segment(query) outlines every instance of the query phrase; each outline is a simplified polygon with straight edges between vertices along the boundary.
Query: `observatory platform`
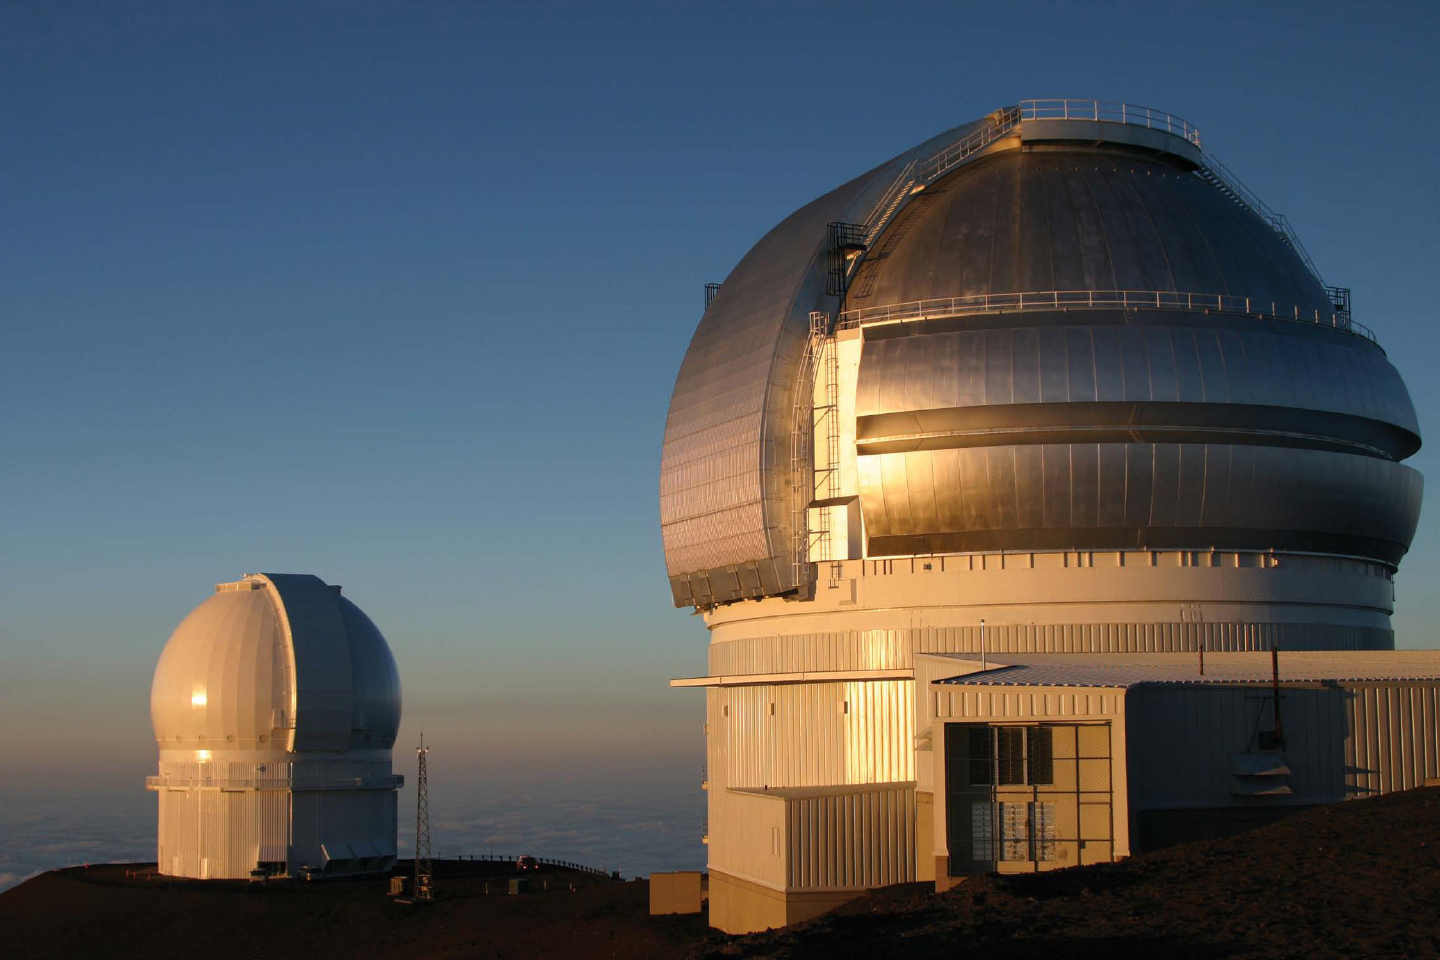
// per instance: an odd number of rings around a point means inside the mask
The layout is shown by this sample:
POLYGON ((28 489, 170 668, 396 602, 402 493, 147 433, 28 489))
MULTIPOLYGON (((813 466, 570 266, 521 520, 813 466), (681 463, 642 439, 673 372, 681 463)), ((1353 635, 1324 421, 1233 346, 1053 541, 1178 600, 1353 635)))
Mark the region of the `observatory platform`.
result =
MULTIPOLYGON (((949 839, 933 770, 953 716, 936 715, 927 655, 1096 657, 1167 653, 1392 650, 1393 576, 1416 531, 1424 481, 1404 462, 1421 444, 1410 395, 1372 332, 1352 316, 1349 290, 1325 284, 1292 228, 1205 150, 1197 128, 1166 111, 1090 100, 1026 100, 945 132, 802 207, 763 237, 707 299, 673 391, 662 454, 659 507, 672 602, 700 611, 710 632, 707 676, 675 683, 705 687, 712 923, 733 933, 800 920, 873 886, 1001 863, 1005 801, 989 798, 989 860, 946 860, 949 839)), ((1218 808, 1297 806, 1339 793, 1209 797, 1218 808)), ((1202 724, 1204 748, 1223 756, 1249 750, 1232 727, 1202 724)), ((1438 748, 1421 737, 1422 762, 1379 789, 1415 784, 1438 748)), ((1105 856, 1126 855, 1117 825, 1105 856)), ((1095 719, 1114 752, 1114 719, 1095 719)), ((1044 713, 1011 714, 1002 723, 1037 722, 1044 713)))
POLYGON ((152 685, 151 712, 159 753, 159 774, 146 780, 159 797, 157 869, 163 874, 201 879, 250 877, 253 871, 293 877, 388 872, 396 861, 396 791, 404 780, 392 772, 391 751, 400 720, 400 680, 390 648, 372 621, 335 586, 310 575, 248 573, 241 580, 222 584, 178 626, 162 652, 152 685))

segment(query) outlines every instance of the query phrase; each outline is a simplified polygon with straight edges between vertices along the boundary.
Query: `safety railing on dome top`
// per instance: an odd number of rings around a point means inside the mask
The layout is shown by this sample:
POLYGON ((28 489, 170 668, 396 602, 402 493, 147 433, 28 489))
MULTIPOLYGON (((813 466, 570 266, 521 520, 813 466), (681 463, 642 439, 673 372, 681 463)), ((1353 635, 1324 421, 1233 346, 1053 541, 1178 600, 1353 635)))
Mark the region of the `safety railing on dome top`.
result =
POLYGON ((837 328, 842 328, 1031 310, 1110 309, 1129 309, 1201 311, 1241 315, 1267 320, 1308 323, 1335 328, 1379 343, 1373 331, 1342 314, 1302 311, 1298 306, 1286 310, 1274 302, 1221 294, 1126 290, 1085 290, 1081 291, 1040 291, 990 294, 926 300, 847 310, 839 315, 837 328))
POLYGON ((960 166, 995 141, 1009 134, 1019 123, 1037 120, 1063 119, 1121 123, 1160 130, 1176 135, 1199 147, 1201 138, 1198 129, 1185 120, 1167 112, 1134 104, 1086 99, 1030 99, 1020 101, 1016 106, 1000 110, 991 116, 988 123, 928 158, 913 160, 905 166, 871 210, 865 221, 864 241, 867 245, 873 242, 908 196, 960 166))
MULTIPOLYGON (((1021 123, 1040 120, 1077 120, 1117 123, 1160 130, 1186 140, 1200 150, 1203 163, 1194 173, 1239 204, 1254 212, 1272 226, 1291 247, 1322 286, 1325 281, 1287 218, 1269 207, 1217 158, 1203 150, 1199 128, 1170 112, 1131 103, 1072 98, 1022 99, 1016 106, 996 111, 985 125, 928 158, 909 161, 872 208, 864 222, 864 245, 872 245, 909 197, 982 152, 990 144, 1007 135, 1021 123)), ((852 270, 863 257, 850 261, 852 270)))
POLYGON ((1017 107, 1021 120, 1084 120, 1121 123, 1165 131, 1180 137, 1200 148, 1201 143, 1199 130, 1187 121, 1168 112, 1135 104, 1087 99, 1056 98, 1021 100, 1017 107))

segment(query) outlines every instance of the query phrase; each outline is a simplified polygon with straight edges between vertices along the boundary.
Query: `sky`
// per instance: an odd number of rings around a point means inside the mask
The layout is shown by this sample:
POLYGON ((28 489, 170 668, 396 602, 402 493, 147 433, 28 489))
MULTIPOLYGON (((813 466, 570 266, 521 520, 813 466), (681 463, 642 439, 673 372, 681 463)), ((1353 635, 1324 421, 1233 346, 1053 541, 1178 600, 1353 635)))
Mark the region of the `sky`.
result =
MULTIPOLYGON (((0 814, 45 819, 44 805, 138 792, 156 760, 148 716, 149 677, 169 632, 218 583, 251 571, 312 572, 343 588, 385 631, 400 665, 406 704, 400 744, 430 740, 435 809, 447 788, 494 804, 528 795, 662 797, 675 818, 700 817, 701 699, 665 681, 704 672, 706 634, 699 619, 670 608, 658 528, 658 462, 668 398, 709 281, 718 281, 766 230, 809 199, 942 130, 1027 96, 1121 99, 1169 110, 1199 126, 1206 146, 1295 227, 1328 282, 1353 288, 1356 319, 1374 329, 1410 388, 1425 438, 1440 438, 1435 279, 1440 131, 1432 115, 1440 18, 1429 4, 1084 3, 970 4, 280 3, 0 2, 0 333, 0 814)), ((1429 508, 1397 579, 1397 645, 1435 647, 1440 512, 1429 508)), ((1437 443, 1409 462, 1435 477, 1437 443)), ((23 841, 0 820, 0 856, 23 841)))

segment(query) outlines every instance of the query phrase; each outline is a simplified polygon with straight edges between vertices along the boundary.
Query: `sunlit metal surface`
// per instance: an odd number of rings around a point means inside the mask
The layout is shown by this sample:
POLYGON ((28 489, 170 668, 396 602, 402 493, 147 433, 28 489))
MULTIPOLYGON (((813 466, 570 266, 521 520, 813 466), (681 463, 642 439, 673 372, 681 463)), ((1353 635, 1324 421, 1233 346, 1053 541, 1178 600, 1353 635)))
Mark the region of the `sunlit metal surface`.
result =
POLYGON ((1089 150, 1075 147, 1002 152, 960 169, 922 192, 877 240, 852 282, 846 310, 948 297, 967 297, 1015 291, 1148 290, 1227 294, 1328 315, 1334 307, 1297 252, 1265 220, 1172 159, 1104 146, 1089 150))
POLYGON ((734 268, 704 314, 687 351, 671 398, 661 462, 660 511, 668 574, 676 606, 699 605, 784 592, 793 588, 789 461, 791 440, 793 389, 813 310, 834 310, 833 299, 825 296, 824 255, 827 222, 861 216, 912 156, 926 156, 965 133, 972 124, 942 134, 801 208, 769 233, 734 268))
MULTIPOLYGON (((674 603, 699 607, 710 634, 708 674, 674 682, 706 689, 710 923, 735 933, 792 923, 837 903, 836 891, 947 874, 947 797, 934 718, 1033 723, 1079 716, 1119 726, 1126 710, 1119 691, 933 687, 936 654, 1072 653, 1077 659, 1167 651, 1187 661, 1231 651, 1383 651, 1393 648, 1394 573, 1416 530, 1423 479, 1402 462, 1420 447, 1418 420, 1406 389, 1370 330, 1352 319, 1350 290, 1325 285, 1292 227, 1203 149, 1194 126, 1164 111, 1093 100, 1023 101, 938 137, 800 210, 758 243, 709 304, 676 383, 662 461, 661 518, 674 603)), ((1120 811, 1101 845, 1073 851, 1069 863, 1130 854, 1129 817, 1120 811)), ((1224 764, 1223 731, 1212 723, 1202 747, 1224 764)), ((1415 784, 1403 776, 1380 781, 1382 790, 1415 784)), ((1163 726, 1190 728, 1190 710, 1163 726)), ((1193 786, 1172 807, 1202 796, 1193 786)))
MULTIPOLYGON (((1285 224, 1223 169, 1208 178, 1195 127, 1163 111, 1096 100, 1025 101, 925 143, 805 207, 768 234, 734 270, 704 316, 678 377, 667 427, 661 482, 662 529, 674 602, 700 606, 793 590, 797 507, 786 457, 797 424, 791 408, 810 310, 866 326, 856 433, 861 458, 908 456, 910 470, 923 477, 941 448, 1026 443, 1016 470, 1026 479, 1044 444, 1073 440, 1207 444, 1216 450, 1272 444, 1290 451, 1268 459, 1270 481, 1291 482, 1280 461, 1326 472, 1293 448, 1402 459, 1418 448, 1418 428, 1408 395, 1381 351, 1359 341, 1374 334, 1338 310, 1285 224), (843 304, 823 295, 825 224, 836 219, 864 224, 872 242, 859 258, 843 304), (1136 130, 1159 141, 1074 142, 1073 124, 1092 132, 1136 130), (1074 407, 1020 415, 1014 406, 1053 403, 1074 407), (1080 404, 1149 404, 1087 411, 1080 404), (904 330, 873 329, 891 320, 904 330)), ((1080 460, 1074 493, 1051 490, 1032 508, 1014 503, 1025 486, 970 493, 913 489, 899 480, 900 460, 869 464, 862 503, 873 552, 993 547, 993 538, 949 536, 971 530, 961 516, 987 513, 985 531, 1007 529, 995 511, 1058 517, 1060 501, 1073 499, 1076 528, 1093 529, 1085 475, 1090 445, 1080 460)), ((1369 471, 1378 489, 1365 490, 1353 467, 1341 465, 1314 508, 1323 515, 1345 494, 1371 498, 1384 518, 1368 552, 1392 560, 1404 553, 1419 500, 1419 477, 1378 465, 1369 471)), ((1197 545, 1239 544, 1239 533, 1208 536, 1195 527, 1197 545)), ((1160 451, 1156 479, 1164 497, 1168 451, 1160 451)), ((1298 542, 1341 544, 1299 529, 1298 542)), ((1143 483, 1139 474, 1112 471, 1114 482, 1143 483)), ((1194 516, 1183 502, 1167 512, 1194 516)), ((1091 544, 1089 532, 1067 545, 1091 544)), ((1185 495, 1208 496, 1189 483, 1185 495)))
POLYGON ((252 574, 218 588, 179 625, 162 651, 152 684, 151 713, 159 754, 158 772, 145 785, 159 794, 157 866, 160 873, 204 879, 248 877, 253 869, 295 875, 305 864, 332 874, 388 871, 396 855, 396 790, 404 780, 392 772, 391 749, 398 730, 401 705, 398 672, 388 644, 370 619, 334 587, 311 575, 252 574))
POLYGON ((1017 312, 1049 312, 1116 309, 1136 311, 1168 311, 1230 314, 1263 320, 1304 323, 1356 334, 1378 345, 1378 338, 1371 329, 1353 320, 1347 312, 1314 310, 1302 312, 1299 307, 1258 301, 1253 298, 1223 294, 1152 290, 1060 290, 992 293, 967 297, 949 297, 853 309, 841 313, 836 329, 1017 312))
POLYGON ((861 494, 871 555, 909 555, 1000 548, 1020 550, 1212 547, 1256 547, 1356 554, 1397 563, 1409 546, 1418 519, 1422 488, 1421 475, 1406 466, 1375 458, 1310 450, 1223 444, 1059 443, 952 449, 862 457, 861 494))

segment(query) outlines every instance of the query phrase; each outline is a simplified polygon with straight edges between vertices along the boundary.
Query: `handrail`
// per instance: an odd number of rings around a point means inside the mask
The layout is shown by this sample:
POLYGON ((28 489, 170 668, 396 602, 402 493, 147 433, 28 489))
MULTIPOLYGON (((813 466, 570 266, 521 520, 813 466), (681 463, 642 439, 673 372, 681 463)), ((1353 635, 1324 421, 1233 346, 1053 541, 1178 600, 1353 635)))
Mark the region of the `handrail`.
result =
POLYGON ((1207 172, 1234 196, 1236 200, 1266 221, 1295 250, 1310 272, 1324 286, 1324 280, 1287 218, 1269 207, 1213 154, 1203 153, 1204 164, 1202 171, 1207 172))
MULTIPOLYGON (((511 855, 490 853, 479 856, 462 854, 449 856, 434 856, 432 860, 446 862, 476 862, 484 864, 497 864, 514 863, 527 855, 511 855)), ((610 878, 620 871, 612 871, 561 859, 542 857, 532 857, 537 863, 548 866, 560 867, 605 878, 610 878)))
MULTIPOLYGON (((1125 102, 1084 99, 1022 99, 1016 106, 995 111, 987 124, 925 159, 912 159, 899 173, 872 208, 864 222, 864 246, 872 245, 911 196, 972 158, 1020 124, 1040 120, 1079 120, 1120 123, 1160 130, 1181 138, 1199 148, 1202 163, 1195 173, 1262 218, 1289 244, 1322 287, 1325 281, 1287 218, 1269 207, 1214 155, 1204 152, 1198 128, 1172 113, 1125 102)), ((1003 301, 998 307, 988 304, 945 316, 992 312, 1005 309, 1055 309, 1055 297, 1084 296, 1084 301, 1065 301, 1064 307, 1098 307, 1095 297, 1106 297, 1105 307, 1130 306, 1131 296, 1146 302, 1137 305, 1161 309, 1204 309, 1259 317, 1321 323, 1377 341, 1374 332, 1350 319, 1348 308, 1327 318, 1315 310, 1312 317, 1301 316, 1298 306, 1285 315, 1273 301, 1268 313, 1253 299, 1211 294, 1185 294, 1163 291, 1043 291, 1034 293, 988 295, 1003 301), (1051 297, 1050 306, 1004 305, 1004 298, 1051 297), (1160 301, 1178 297, 1187 298, 1184 307, 1160 301)), ((849 325, 855 314, 884 307, 841 312, 838 325, 849 325)), ((849 260, 848 271, 853 272, 865 258, 863 253, 849 260)))
POLYGON ((342 778, 274 777, 252 778, 156 776, 146 776, 146 789, 177 788, 214 788, 234 790, 309 790, 332 789, 396 789, 403 784, 403 776, 399 775, 342 778))
POLYGON ((910 193, 931 183, 972 157, 979 151, 1010 131, 1021 120, 1018 108, 1009 108, 997 112, 989 123, 924 160, 911 160, 901 171, 877 202, 865 220, 864 244, 871 245, 910 193))
POLYGON ((1233 295, 1168 291, 1112 290, 1059 290, 987 294, 916 301, 844 311, 839 316, 836 329, 963 316, 1035 310, 1130 309, 1201 311, 1240 315, 1261 319, 1306 323, 1331 327, 1379 343, 1373 331, 1341 313, 1325 314, 1317 310, 1304 312, 1297 306, 1286 312, 1275 302, 1233 295))
POLYGON ((927 158, 911 160, 900 172, 877 201, 865 219, 864 239, 867 246, 874 241, 910 194, 927 186, 965 162, 1023 122, 1056 119, 1086 120, 1121 123, 1166 131, 1200 147, 1200 131, 1187 121, 1165 111, 1133 104, 1089 99, 1023 99, 1014 107, 1002 108, 991 115, 990 122, 927 158))
POLYGON ((1176 135, 1200 148, 1201 144, 1199 129, 1187 121, 1166 111, 1124 102, 1087 99, 1055 98, 1021 100, 1017 107, 1022 121, 1061 119, 1120 123, 1160 130, 1176 135))

